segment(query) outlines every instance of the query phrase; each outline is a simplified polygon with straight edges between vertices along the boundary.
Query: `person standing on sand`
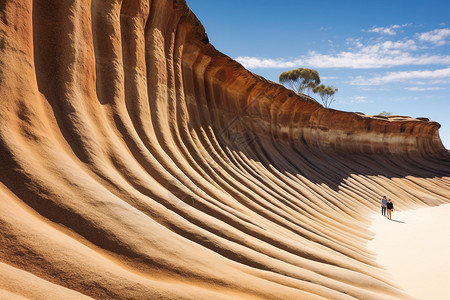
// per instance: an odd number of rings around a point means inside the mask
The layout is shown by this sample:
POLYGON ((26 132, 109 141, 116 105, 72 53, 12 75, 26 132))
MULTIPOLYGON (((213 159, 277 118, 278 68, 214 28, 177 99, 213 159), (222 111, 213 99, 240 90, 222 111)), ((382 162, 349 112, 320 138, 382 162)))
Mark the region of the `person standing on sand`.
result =
POLYGON ((386 196, 383 196, 382 200, 381 201, 381 212, 383 216, 386 216, 387 200, 386 196))
POLYGON ((393 202, 392 204, 391 199, 389 199, 387 203, 387 216, 390 221, 391 219, 391 214, 394 209, 393 202))

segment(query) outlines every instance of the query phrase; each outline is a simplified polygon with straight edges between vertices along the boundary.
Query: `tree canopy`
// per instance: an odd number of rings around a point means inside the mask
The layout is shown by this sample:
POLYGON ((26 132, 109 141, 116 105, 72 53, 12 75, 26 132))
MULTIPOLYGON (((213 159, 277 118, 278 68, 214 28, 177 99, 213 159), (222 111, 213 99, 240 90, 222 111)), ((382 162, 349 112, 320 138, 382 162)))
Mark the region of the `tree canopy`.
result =
POLYGON ((293 90, 299 93, 303 93, 305 91, 311 93, 316 86, 320 83, 320 78, 318 73, 316 70, 303 68, 300 68, 288 71, 287 71, 280 74, 279 78, 279 82, 286 85, 290 86, 293 90))
POLYGON ((331 103, 335 100, 334 95, 338 90, 338 89, 331 86, 326 86, 321 83, 319 75, 317 71, 312 69, 303 68, 299 68, 293 70, 287 71, 280 74, 279 78, 279 82, 289 87, 298 93, 302 93, 305 92, 309 95, 313 94, 319 94, 323 103, 325 107, 329 107, 331 103))
POLYGON ((339 89, 330 86, 326 86, 322 84, 313 89, 313 92, 319 94, 323 103, 325 107, 329 107, 331 103, 335 100, 334 95, 338 90, 339 89))

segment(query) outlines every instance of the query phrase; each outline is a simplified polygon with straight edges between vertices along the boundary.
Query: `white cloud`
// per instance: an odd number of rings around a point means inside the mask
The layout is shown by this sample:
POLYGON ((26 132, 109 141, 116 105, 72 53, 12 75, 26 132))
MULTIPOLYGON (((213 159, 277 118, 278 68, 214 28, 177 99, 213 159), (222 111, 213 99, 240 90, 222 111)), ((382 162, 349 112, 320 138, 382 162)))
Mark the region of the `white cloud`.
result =
POLYGON ((306 65, 304 61, 300 59, 288 60, 282 58, 272 59, 261 58, 245 56, 241 56, 234 59, 245 67, 250 69, 265 68, 293 68, 298 67, 302 65, 306 65))
POLYGON ((368 103, 372 102, 371 100, 370 102, 366 96, 355 96, 353 97, 346 97, 340 98, 336 101, 339 103, 348 104, 355 104, 368 103))
POLYGON ((364 103, 368 102, 367 97, 363 96, 358 96, 354 97, 351 101, 351 103, 364 103))
POLYGON ((368 30, 363 30, 363 32, 370 32, 383 34, 390 35, 395 35, 397 34, 396 30, 400 28, 407 27, 411 25, 412 24, 404 24, 400 25, 392 25, 388 27, 377 27, 375 26, 368 30))
POLYGON ((447 43, 446 39, 450 36, 450 29, 446 28, 442 28, 444 29, 437 29, 427 32, 419 34, 416 34, 416 36, 420 42, 429 42, 439 46, 445 45, 447 43))
POLYGON ((400 82, 409 80, 413 79, 432 80, 437 80, 442 81, 443 79, 448 82, 450 79, 450 66, 449 68, 433 70, 409 71, 393 72, 389 72, 384 75, 377 75, 371 78, 365 78, 361 76, 356 77, 349 83, 352 85, 378 85, 385 84, 391 82, 400 82))
POLYGON ((404 89, 411 91, 429 91, 440 90, 444 90, 444 88, 440 87, 407 87, 404 89))
POLYGON ((346 39, 346 43, 347 45, 351 45, 353 44, 358 48, 360 48, 364 46, 362 43, 360 38, 356 39, 352 38, 348 38, 346 39))
MULTIPOLYGON (((348 51, 344 51, 334 55, 311 52, 307 55, 294 59, 286 59, 282 58, 272 59, 244 56, 237 57, 236 60, 249 69, 266 68, 291 68, 302 67, 331 68, 350 68, 359 69, 382 68, 409 65, 449 64, 450 64, 450 55, 432 55, 426 54, 418 55, 414 55, 406 51, 408 42, 384 42, 384 43, 363 47, 354 52, 348 51)), ((415 44, 410 42, 410 49, 415 49, 415 44)))
MULTIPOLYGON (((312 51, 305 55, 292 58, 263 58, 247 56, 240 56, 235 59, 249 69, 268 68, 296 68, 301 67, 324 68, 342 68, 365 69, 375 69, 411 65, 450 65, 450 54, 433 54, 432 52, 424 53, 423 50, 427 48, 422 45, 418 45, 417 41, 430 41, 437 44, 445 42, 444 38, 450 35, 450 29, 437 29, 432 31, 416 35, 417 40, 412 39, 386 40, 380 38, 367 44, 363 43, 361 39, 347 38, 346 43, 348 48, 344 51, 332 54, 324 54, 312 51)), ((411 24, 404 24, 402 25, 393 25, 387 28, 396 29, 408 26, 411 24)), ((331 46, 333 42, 329 40, 328 42, 331 46)))

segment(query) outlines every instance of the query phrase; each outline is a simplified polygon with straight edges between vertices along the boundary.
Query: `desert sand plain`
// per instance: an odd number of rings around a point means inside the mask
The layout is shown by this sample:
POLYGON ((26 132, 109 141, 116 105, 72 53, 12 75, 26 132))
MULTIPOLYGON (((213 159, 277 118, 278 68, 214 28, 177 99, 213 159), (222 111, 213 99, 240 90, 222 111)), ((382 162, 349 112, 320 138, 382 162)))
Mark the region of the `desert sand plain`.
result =
POLYGON ((370 229, 376 234, 374 239, 368 243, 368 249, 377 254, 377 261, 388 271, 390 280, 409 294, 418 299, 425 299, 446 300, 450 294, 450 257, 449 253, 450 247, 450 204, 445 204, 440 206, 423 208, 407 211, 396 212, 394 208, 392 220, 388 220, 380 214, 375 214, 370 229))

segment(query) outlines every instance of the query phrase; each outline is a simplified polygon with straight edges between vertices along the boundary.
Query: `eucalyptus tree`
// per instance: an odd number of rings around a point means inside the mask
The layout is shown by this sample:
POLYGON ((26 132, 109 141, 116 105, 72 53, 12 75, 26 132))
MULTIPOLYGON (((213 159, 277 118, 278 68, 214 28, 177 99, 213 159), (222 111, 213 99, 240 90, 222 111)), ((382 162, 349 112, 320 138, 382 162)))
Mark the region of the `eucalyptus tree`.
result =
POLYGON ((313 90, 313 92, 319 94, 319 95, 321 98, 323 105, 328 108, 333 101, 335 100, 334 95, 338 90, 339 89, 330 86, 326 86, 322 84, 318 86, 316 86, 313 90))
POLYGON ((316 70, 304 68, 299 68, 293 70, 287 71, 280 74, 279 78, 279 82, 289 87, 298 93, 302 93, 305 91, 309 94, 313 91, 316 86, 320 84, 320 78, 318 73, 316 70))

